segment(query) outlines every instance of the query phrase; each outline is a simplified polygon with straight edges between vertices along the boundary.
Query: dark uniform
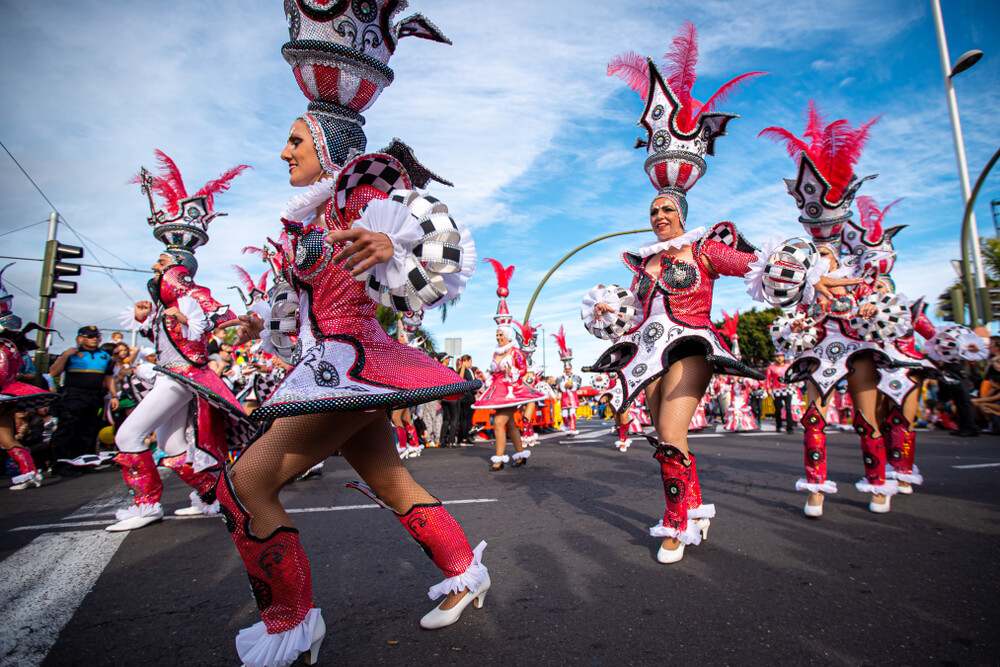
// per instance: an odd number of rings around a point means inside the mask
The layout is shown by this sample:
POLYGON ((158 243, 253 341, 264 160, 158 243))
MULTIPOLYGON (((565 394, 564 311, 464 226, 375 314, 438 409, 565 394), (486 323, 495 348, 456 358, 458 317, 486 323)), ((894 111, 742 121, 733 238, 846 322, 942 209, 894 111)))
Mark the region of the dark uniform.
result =
POLYGON ((100 413, 105 392, 105 378, 114 373, 114 362, 109 353, 99 349, 91 352, 82 349, 68 359, 64 372, 61 393, 61 400, 57 409, 58 425, 52 439, 53 453, 57 459, 70 459, 85 454, 93 454, 95 441, 100 425, 100 413))

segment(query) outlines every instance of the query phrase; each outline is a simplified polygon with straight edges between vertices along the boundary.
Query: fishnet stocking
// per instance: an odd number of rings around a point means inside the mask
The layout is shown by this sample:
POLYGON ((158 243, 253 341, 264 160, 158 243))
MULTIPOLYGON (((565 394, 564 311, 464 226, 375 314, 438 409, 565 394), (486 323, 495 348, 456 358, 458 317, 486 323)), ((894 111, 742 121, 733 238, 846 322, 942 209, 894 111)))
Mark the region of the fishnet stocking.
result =
POLYGON ((415 482, 401 462, 395 448, 390 423, 383 412, 368 413, 353 412, 304 415, 276 420, 264 435, 247 448, 232 467, 229 474, 235 494, 251 516, 251 530, 256 537, 267 537, 280 526, 293 527, 293 523, 280 503, 279 494, 283 487, 311 467, 340 450, 346 460, 381 499, 399 513, 406 513, 414 504, 437 502, 434 498, 415 482))
POLYGON ((687 434, 691 419, 711 379, 712 367, 704 356, 690 356, 678 360, 671 365, 667 373, 646 388, 646 402, 659 440, 670 444, 680 449, 686 456, 688 453, 687 434))
POLYGON ((854 372, 848 379, 848 387, 854 406, 855 411, 860 413, 873 427, 872 437, 879 438, 881 434, 878 428, 877 410, 876 406, 878 397, 878 392, 877 388, 879 377, 874 360, 870 355, 866 354, 855 359, 853 363, 854 372))
POLYGON ((509 434, 509 436, 516 452, 520 453, 523 449, 520 432, 518 429, 514 420, 515 408, 504 408, 496 411, 494 419, 494 429, 496 452, 496 456, 503 456, 506 445, 506 440, 509 434))

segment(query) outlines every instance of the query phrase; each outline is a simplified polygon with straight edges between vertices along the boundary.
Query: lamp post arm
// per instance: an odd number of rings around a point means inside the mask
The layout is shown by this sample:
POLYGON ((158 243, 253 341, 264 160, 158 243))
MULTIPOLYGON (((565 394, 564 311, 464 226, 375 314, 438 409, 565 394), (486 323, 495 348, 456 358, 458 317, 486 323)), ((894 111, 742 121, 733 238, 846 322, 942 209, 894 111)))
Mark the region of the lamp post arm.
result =
MULTIPOLYGON (((974 308, 980 300, 975 298, 982 296, 971 290, 971 281, 969 275, 969 263, 968 250, 973 208, 980 190, 987 176, 991 171, 1000 157, 1000 149, 998 149, 981 172, 966 204, 963 219, 961 238, 963 281, 968 291, 967 298, 971 299, 970 306, 972 316, 971 321, 975 327, 978 323, 976 314, 979 310, 974 308)), ((989 322, 985 317, 985 311, 983 322, 989 322)), ((978 249, 978 237, 975 242, 978 249)), ((985 275, 982 279, 985 283, 985 275)), ((986 307, 985 303, 982 308, 986 307)))
POLYGON ((554 266, 548 272, 544 277, 534 292, 530 300, 522 322, 528 322, 535 301, 542 288, 551 276, 562 264, 579 251, 593 244, 603 240, 617 236, 638 233, 650 232, 652 230, 648 229, 633 230, 613 233, 601 236, 585 243, 577 247, 565 256, 554 266))

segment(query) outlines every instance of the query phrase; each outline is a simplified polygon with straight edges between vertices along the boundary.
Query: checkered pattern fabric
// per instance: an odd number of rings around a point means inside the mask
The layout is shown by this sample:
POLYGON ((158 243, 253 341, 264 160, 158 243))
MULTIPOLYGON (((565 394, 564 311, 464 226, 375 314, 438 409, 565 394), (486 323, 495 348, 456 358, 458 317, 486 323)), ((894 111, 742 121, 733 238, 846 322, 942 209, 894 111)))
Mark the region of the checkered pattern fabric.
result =
POLYGON ((849 323, 866 341, 888 341, 904 336, 911 328, 910 310, 900 302, 896 294, 883 294, 873 293, 858 302, 858 309, 867 304, 873 304, 878 308, 878 312, 869 320, 856 315, 850 318, 849 323))
POLYGON ((805 285, 809 271, 818 257, 818 252, 813 244, 807 241, 799 239, 776 248, 768 258, 762 283, 765 296, 769 303, 782 307, 790 305, 799 299, 805 285))
POLYGON ((637 304, 635 295, 628 289, 612 284, 607 286, 599 285, 585 295, 581 313, 585 328, 594 336, 606 340, 618 339, 634 326, 636 320, 640 318, 640 308, 637 304), (593 308, 596 303, 604 303, 612 307, 612 312, 606 313, 599 319, 593 319, 593 308))
POLYGON ((396 189, 405 189, 409 187, 408 179, 399 162, 390 156, 379 154, 368 154, 357 158, 344 167, 336 186, 335 202, 339 212, 344 210, 351 193, 356 188, 363 185, 370 186, 385 193, 389 193, 396 189))

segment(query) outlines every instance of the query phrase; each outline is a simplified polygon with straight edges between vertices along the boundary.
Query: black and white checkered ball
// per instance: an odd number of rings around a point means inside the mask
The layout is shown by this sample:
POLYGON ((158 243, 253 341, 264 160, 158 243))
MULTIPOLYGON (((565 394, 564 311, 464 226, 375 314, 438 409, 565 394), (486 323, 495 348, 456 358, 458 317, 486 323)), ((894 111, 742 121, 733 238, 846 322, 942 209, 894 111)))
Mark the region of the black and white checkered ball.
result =
POLYGON ((861 299, 857 304, 859 309, 866 304, 873 304, 878 308, 878 312, 870 319, 865 319, 856 314, 850 318, 849 323, 866 341, 880 342, 893 340, 907 334, 911 327, 911 316, 909 308, 899 302, 898 295, 892 293, 886 294, 873 293, 861 299))
POLYGON ((779 315, 771 325, 770 331, 774 345, 777 350, 793 356, 798 356, 803 352, 812 348, 819 342, 819 332, 812 318, 804 318, 805 329, 797 333, 791 331, 790 325, 797 318, 793 315, 779 315))
POLYGON ((638 316, 639 310, 636 306, 636 297, 629 289, 612 284, 606 287, 602 286, 595 287, 587 296, 595 303, 600 302, 606 303, 613 308, 613 312, 606 313, 599 319, 592 319, 592 308, 588 314, 586 306, 581 314, 586 328, 591 334, 601 339, 610 340, 619 338, 632 328, 634 321, 638 316))
POLYGON ((768 257, 762 282, 765 297, 770 304, 785 308, 800 300, 809 272, 819 256, 815 245, 802 239, 796 239, 777 248, 768 257))

